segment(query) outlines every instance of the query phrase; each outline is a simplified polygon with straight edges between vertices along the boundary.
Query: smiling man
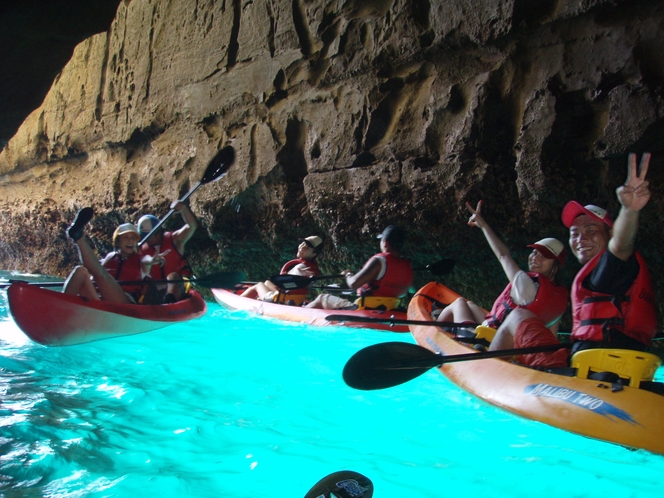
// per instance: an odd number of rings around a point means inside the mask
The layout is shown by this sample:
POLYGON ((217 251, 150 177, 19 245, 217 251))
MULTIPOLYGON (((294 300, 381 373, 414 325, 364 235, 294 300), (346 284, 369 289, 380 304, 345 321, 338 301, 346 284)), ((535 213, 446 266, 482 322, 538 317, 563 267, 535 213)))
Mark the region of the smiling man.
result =
POLYGON ((577 275, 572 286, 572 338, 575 342, 573 351, 597 347, 645 350, 651 345, 657 327, 652 284, 644 259, 634 248, 634 240, 638 229, 639 213, 649 201, 650 193, 645 177, 649 166, 650 154, 644 153, 638 170, 636 154, 629 154, 627 181, 615 191, 622 206, 616 221, 612 221, 605 210, 593 205, 584 206, 573 200, 563 208, 562 219, 570 234, 569 244, 572 252, 583 267, 577 275))

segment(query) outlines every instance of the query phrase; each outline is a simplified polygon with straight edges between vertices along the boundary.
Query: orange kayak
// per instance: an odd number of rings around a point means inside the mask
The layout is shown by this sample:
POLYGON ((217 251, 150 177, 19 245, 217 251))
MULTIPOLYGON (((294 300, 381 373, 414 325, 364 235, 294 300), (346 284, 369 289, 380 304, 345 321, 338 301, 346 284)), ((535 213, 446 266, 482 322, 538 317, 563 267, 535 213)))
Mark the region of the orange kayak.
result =
MULTIPOLYGON (((545 423, 555 427, 581 435, 633 448, 640 448, 659 454, 664 454, 664 396, 642 389, 627 386, 615 391, 609 382, 553 374, 531 369, 495 357, 481 360, 445 363, 439 368, 440 372, 461 388, 489 403, 523 417, 545 423)), ((452 339, 451 334, 443 332, 440 328, 424 325, 411 325, 411 332, 418 344, 432 351, 446 356, 473 353, 478 353, 470 347, 452 339)), ((433 300, 443 303, 450 303, 460 295, 440 284, 433 282, 421 288, 411 301, 408 310, 408 320, 432 320, 431 316, 433 300)))

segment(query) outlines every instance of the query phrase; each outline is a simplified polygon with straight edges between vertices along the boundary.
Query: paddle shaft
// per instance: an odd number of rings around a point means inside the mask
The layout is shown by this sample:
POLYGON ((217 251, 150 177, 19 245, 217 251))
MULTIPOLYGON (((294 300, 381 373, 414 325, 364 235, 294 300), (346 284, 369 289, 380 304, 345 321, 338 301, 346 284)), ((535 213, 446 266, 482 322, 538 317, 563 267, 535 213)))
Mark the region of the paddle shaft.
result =
MULTIPOLYGON (((138 247, 140 247, 158 230, 159 230, 164 223, 175 211, 172 207, 167 213, 152 229, 146 236, 142 238, 138 244, 138 247)), ((187 200, 199 187, 203 185, 203 182, 198 182, 192 189, 179 200, 179 202, 183 202, 187 200)))
POLYGON ((366 317, 347 315, 333 315, 335 314, 324 317, 328 321, 332 321, 341 322, 350 321, 358 323, 385 323, 391 325, 424 325, 442 327, 448 327, 452 328, 457 327, 473 327, 472 324, 452 322, 442 322, 419 320, 398 319, 393 316, 384 319, 371 317, 366 317))
MULTIPOLYGON (((160 284, 177 283, 190 283, 201 286, 208 287, 229 288, 234 286, 246 277, 243 272, 232 272, 222 272, 194 279, 152 280, 118 281, 120 285, 160 284)), ((0 288, 8 287, 14 283, 28 283, 26 284, 42 287, 62 287, 66 282, 27 282, 20 280, 11 280, 6 284, 0 284, 0 288)))
MULTIPOLYGON (((281 274, 274 275, 268 279, 279 287, 285 290, 297 289, 306 287, 314 281, 321 280, 338 279, 345 278, 345 275, 335 275, 315 276, 309 277, 300 275, 281 274)), ((443 275, 448 273, 454 268, 454 261, 450 259, 443 259, 433 264, 413 269, 413 271, 429 271, 436 275, 443 275)))
MULTIPOLYGON (((227 146, 217 152, 217 153, 209 163, 200 181, 186 194, 178 202, 184 202, 201 186, 205 184, 217 181, 223 177, 234 162, 235 156, 234 150, 231 146, 227 146)), ((138 245, 140 247, 154 234, 175 211, 175 209, 171 209, 146 236, 141 239, 138 245)))
POLYGON ((438 357, 438 362, 431 365, 437 367, 443 364, 465 361, 469 361, 494 358, 509 357, 513 356, 557 351, 558 350, 572 347, 572 343, 561 343, 559 344, 554 344, 524 348, 517 348, 465 354, 446 356, 442 356, 432 352, 432 354, 438 357))
POLYGON ((463 354, 446 356, 438 354, 418 345, 404 342, 386 342, 364 348, 353 355, 346 364, 343 370, 343 378, 347 385, 356 389, 371 390, 388 388, 405 383, 423 374, 434 367, 440 367, 444 364, 449 363, 507 357, 529 354, 550 352, 571 347, 571 343, 563 344, 558 344, 463 354))
MULTIPOLYGON (((147 280, 125 281, 118 281, 118 284, 123 285, 134 285, 150 283, 182 283, 187 282, 196 283, 196 279, 190 280, 179 279, 177 280, 147 280)), ((59 282, 30 282, 20 281, 16 281, 10 281, 10 283, 4 284, 0 284, 0 288, 4 288, 8 287, 14 283, 26 283, 30 285, 41 287, 57 287, 65 285, 65 281, 59 282)))

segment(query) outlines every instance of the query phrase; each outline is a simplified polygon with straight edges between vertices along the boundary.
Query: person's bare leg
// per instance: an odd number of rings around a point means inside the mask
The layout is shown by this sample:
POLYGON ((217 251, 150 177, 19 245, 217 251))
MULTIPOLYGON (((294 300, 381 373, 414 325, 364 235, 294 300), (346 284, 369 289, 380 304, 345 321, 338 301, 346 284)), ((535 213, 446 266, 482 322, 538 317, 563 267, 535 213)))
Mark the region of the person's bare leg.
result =
POLYGON ((82 263, 92 276, 99 290, 102 300, 112 302, 132 304, 132 302, 118 283, 107 271, 101 264, 93 250, 84 238, 82 237, 75 242, 79 250, 79 255, 82 263))
POLYGON ((466 304, 470 310, 474 318, 475 323, 481 324, 484 320, 487 314, 484 309, 483 309, 472 301, 467 301, 466 304))
POLYGON ((510 349, 514 348, 514 335, 519 324, 526 319, 536 317, 536 315, 530 311, 522 308, 517 308, 510 312, 499 328, 489 348, 490 351, 499 350, 510 349))
POLYGON ((246 289, 241 295, 241 297, 245 297, 255 299, 259 296, 258 295, 256 289, 257 284, 254 285, 246 289))
POLYGON ((93 277, 103 300, 121 303, 131 303, 130 299, 124 292, 117 282, 106 270, 100 263, 95 253, 83 236, 85 227, 93 217, 93 209, 89 207, 85 207, 78 211, 74 220, 67 230, 68 237, 75 242, 78 248, 79 258, 84 266, 93 277))
POLYGON ((79 295, 89 300, 98 300, 100 299, 96 289, 91 279, 90 273, 82 266, 77 266, 69 275, 66 280, 63 289, 64 294, 79 295))
POLYGON ((167 280, 177 282, 169 282, 167 286, 167 290, 166 295, 171 294, 176 302, 181 300, 185 297, 184 284, 181 282, 182 278, 177 272, 172 272, 167 276, 167 280))
POLYGON ((259 283, 255 286, 256 288, 257 298, 262 300, 272 289, 265 283, 259 283))
POLYGON ((464 298, 459 297, 451 304, 444 308, 437 319, 437 321, 446 322, 469 323, 481 323, 482 319, 478 320, 475 314, 464 298))

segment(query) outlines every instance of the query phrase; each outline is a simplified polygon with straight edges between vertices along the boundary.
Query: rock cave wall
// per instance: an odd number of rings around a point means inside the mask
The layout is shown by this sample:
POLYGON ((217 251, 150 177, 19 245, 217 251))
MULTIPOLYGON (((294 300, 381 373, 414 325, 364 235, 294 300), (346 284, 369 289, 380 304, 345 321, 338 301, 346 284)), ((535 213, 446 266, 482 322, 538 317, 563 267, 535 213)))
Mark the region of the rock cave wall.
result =
MULTIPOLYGON (((237 161, 224 180, 200 188, 189 202, 203 224, 188 246, 188 257, 200 274, 219 269, 243 269, 252 280, 267 277, 294 253, 297 237, 318 234, 327 238, 321 265, 326 273, 359 266, 378 249, 375 237, 387 223, 403 224, 409 229, 408 253, 418 267, 448 256, 458 261, 454 272, 440 280, 487 307, 507 282, 480 231, 468 227, 464 203, 484 200, 484 215, 525 266, 528 244, 547 235, 567 239, 559 211, 569 199, 601 205, 617 215, 616 187, 625 181, 627 152, 650 151, 654 153, 649 175, 654 195, 643 214, 637 244, 650 263, 655 283, 664 278, 663 237, 658 221, 664 199, 664 5, 659 0, 553 0, 540 2, 489 0, 436 1, 422 0, 269 0, 122 0, 109 30, 80 42, 40 106, 33 111, 0 153, 0 259, 3 268, 64 276, 73 267, 77 254, 63 232, 78 207, 93 205, 97 214, 88 233, 101 254, 110 250, 110 235, 118 222, 133 221, 148 211, 160 216, 199 180, 209 159, 224 145, 236 147, 237 161)), ((565 268, 564 278, 569 284, 579 266, 573 260, 565 268)), ((434 278, 420 271, 417 285, 434 278)))

